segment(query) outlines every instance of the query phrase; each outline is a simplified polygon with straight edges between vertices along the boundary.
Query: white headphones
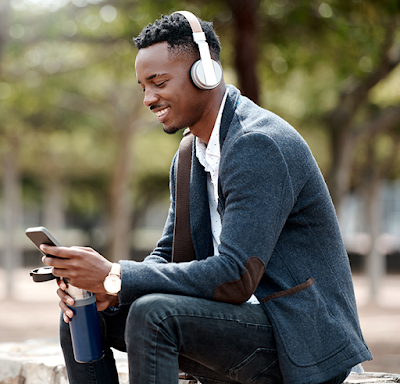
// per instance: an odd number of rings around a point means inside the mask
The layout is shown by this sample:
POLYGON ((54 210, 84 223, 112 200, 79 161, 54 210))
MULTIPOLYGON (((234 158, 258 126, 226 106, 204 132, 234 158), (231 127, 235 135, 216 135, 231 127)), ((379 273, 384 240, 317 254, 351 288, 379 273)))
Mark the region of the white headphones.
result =
POLYGON ((209 90, 218 86, 222 79, 222 69, 219 63, 211 59, 210 52, 206 37, 196 16, 190 12, 186 11, 178 11, 178 13, 184 16, 190 24, 193 34, 194 41, 198 46, 200 54, 200 59, 193 64, 190 71, 190 76, 195 86, 202 90, 209 90))

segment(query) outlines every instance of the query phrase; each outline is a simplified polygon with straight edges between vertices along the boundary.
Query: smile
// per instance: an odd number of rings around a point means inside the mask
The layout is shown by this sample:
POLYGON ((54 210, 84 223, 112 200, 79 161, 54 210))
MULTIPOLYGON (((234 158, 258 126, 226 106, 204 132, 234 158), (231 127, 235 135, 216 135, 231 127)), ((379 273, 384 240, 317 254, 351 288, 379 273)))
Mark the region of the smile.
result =
POLYGON ((160 117, 167 113, 167 112, 169 109, 169 107, 165 108, 165 109, 155 112, 157 117, 160 117))

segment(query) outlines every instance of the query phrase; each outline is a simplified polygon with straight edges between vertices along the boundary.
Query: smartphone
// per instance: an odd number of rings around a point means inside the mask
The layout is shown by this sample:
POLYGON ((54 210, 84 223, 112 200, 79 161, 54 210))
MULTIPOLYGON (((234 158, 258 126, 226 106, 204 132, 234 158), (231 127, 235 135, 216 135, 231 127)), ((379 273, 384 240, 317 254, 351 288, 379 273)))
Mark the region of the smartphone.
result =
MULTIPOLYGON (((45 227, 31 227, 26 230, 25 233, 43 255, 48 256, 40 249, 40 245, 43 244, 55 246, 61 246, 60 244, 51 234, 45 227)), ((53 267, 41 267, 30 271, 30 275, 34 282, 43 282, 55 279, 56 278, 52 273, 53 267)), ((50 255, 52 257, 56 256, 50 255)))
POLYGON ((29 239, 30 239, 43 255, 48 256, 40 249, 40 245, 43 244, 55 246, 61 246, 61 245, 51 234, 45 227, 41 226, 42 227, 34 227, 28 228, 25 232, 25 233, 29 239))

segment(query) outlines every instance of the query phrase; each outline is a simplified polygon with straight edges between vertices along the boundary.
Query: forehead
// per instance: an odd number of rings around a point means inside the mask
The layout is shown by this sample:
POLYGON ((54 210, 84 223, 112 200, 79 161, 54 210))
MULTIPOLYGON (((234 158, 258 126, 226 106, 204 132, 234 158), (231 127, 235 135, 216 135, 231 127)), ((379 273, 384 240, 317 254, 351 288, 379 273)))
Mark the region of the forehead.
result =
POLYGON ((160 71, 164 72, 168 70, 168 67, 171 70, 176 66, 178 62, 182 62, 179 57, 169 50, 169 46, 167 42, 161 42, 163 43, 158 43, 145 48, 142 48, 138 51, 135 62, 136 75, 138 79, 144 76, 145 78, 153 74, 159 73, 160 71))
POLYGON ((169 59, 168 48, 168 44, 165 42, 161 42, 163 43, 158 43, 145 48, 141 48, 138 52, 136 58, 136 65, 141 62, 144 61, 154 60, 154 57, 158 57, 158 61, 166 61, 169 59))

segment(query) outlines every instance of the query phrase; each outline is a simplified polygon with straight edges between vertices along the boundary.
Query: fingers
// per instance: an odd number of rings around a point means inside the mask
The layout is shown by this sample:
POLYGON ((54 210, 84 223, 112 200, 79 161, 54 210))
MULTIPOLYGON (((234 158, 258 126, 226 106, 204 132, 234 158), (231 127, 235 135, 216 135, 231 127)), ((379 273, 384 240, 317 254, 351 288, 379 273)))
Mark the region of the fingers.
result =
POLYGON ((63 318, 64 322, 69 323, 69 321, 73 318, 74 314, 72 310, 62 301, 59 302, 59 307, 60 307, 63 313, 63 318))
POLYGON ((109 304, 106 302, 96 302, 96 307, 98 312, 103 311, 109 307, 109 304))
POLYGON ((75 302, 74 299, 63 290, 62 289, 58 289, 57 292, 57 294, 63 302, 67 304, 73 306, 75 302))
POLYGON ((95 293, 96 298, 96 302, 97 310, 99 311, 103 311, 109 307, 114 307, 118 305, 118 296, 108 295, 110 294, 99 293, 95 293))
POLYGON ((65 274, 65 270, 76 270, 77 266, 81 263, 81 260, 87 258, 88 255, 94 252, 91 248, 83 247, 59 247, 51 246, 44 244, 40 244, 40 249, 48 255, 42 257, 42 262, 48 266, 53 267, 53 275, 60 277, 69 277, 69 273, 65 274))
POLYGON ((62 258, 68 258, 68 254, 70 253, 68 247, 62 247, 52 246, 44 244, 41 244, 40 247, 41 251, 51 256, 52 255, 62 258))
POLYGON ((67 324, 74 315, 74 313, 72 310, 68 305, 72 305, 74 304, 74 300, 72 297, 65 293, 63 289, 59 288, 57 291, 57 294, 60 298, 59 306, 63 313, 63 319, 67 324))
POLYGON ((69 247, 72 249, 82 250, 92 252, 90 251, 95 251, 90 247, 74 246, 69 247))
POLYGON ((74 314, 71 309, 66 309, 63 307, 69 308, 64 304, 66 303, 60 302, 60 307, 63 313, 63 319, 65 323, 69 323, 69 321, 73 318, 74 314))
POLYGON ((40 248, 43 252, 47 254, 47 256, 43 256, 42 258, 42 262, 47 265, 49 266, 56 267, 60 264, 60 258, 64 259, 68 259, 70 255, 70 253, 69 248, 65 247, 61 247, 51 246, 43 244, 42 245, 41 243, 40 248))
POLYGON ((42 257, 42 261, 47 265, 55 267, 60 266, 67 265, 64 263, 68 262, 72 263, 73 261, 84 260, 88 258, 98 257, 103 258, 98 252, 89 247, 79 247, 75 246, 69 247, 60 247, 50 246, 45 244, 41 244, 39 249, 47 255, 42 257))
POLYGON ((57 281, 57 283, 60 289, 64 291, 67 289, 67 284, 65 282, 63 278, 59 278, 58 276, 57 281))

